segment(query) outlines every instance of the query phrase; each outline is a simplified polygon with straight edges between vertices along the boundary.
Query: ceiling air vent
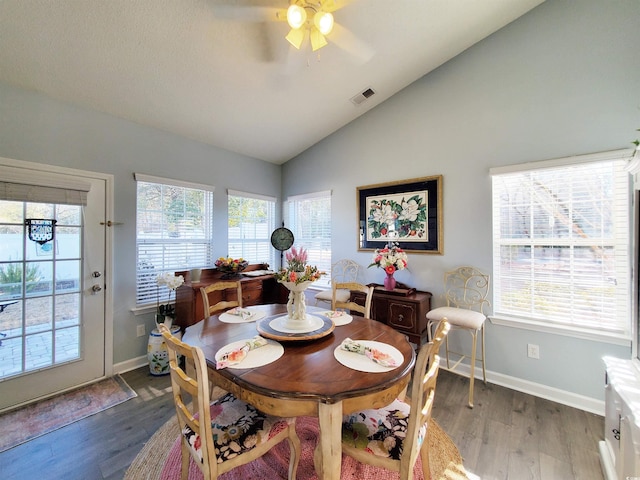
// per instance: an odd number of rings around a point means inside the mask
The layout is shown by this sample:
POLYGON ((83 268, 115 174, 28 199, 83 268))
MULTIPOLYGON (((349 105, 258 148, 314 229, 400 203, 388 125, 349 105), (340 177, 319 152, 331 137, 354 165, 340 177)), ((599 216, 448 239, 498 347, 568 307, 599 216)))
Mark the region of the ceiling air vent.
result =
POLYGON ((362 92, 351 98, 351 102, 355 105, 360 105, 375 94, 375 92, 372 88, 368 88, 362 92))

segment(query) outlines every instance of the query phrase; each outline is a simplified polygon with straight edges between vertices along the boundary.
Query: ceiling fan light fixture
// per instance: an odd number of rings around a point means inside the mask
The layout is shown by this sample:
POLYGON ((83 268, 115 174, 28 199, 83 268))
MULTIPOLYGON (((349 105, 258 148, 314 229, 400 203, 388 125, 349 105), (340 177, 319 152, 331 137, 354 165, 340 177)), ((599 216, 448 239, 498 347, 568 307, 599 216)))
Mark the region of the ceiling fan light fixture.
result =
POLYGON ((293 4, 288 7, 287 12, 287 21, 289 25, 292 29, 300 29, 306 22, 307 18, 307 14, 305 9, 301 5, 293 4))
POLYGON ((287 41, 297 49, 300 49, 304 39, 305 35, 305 31, 302 29, 294 29, 292 28, 289 33, 285 37, 287 41))
POLYGON ((318 11, 314 16, 314 23, 317 29, 324 35, 328 35, 332 31, 334 23, 334 19, 332 14, 328 12, 318 11))
POLYGON ((310 39, 313 52, 327 45, 327 42, 323 34, 317 29, 313 28, 310 33, 310 39))

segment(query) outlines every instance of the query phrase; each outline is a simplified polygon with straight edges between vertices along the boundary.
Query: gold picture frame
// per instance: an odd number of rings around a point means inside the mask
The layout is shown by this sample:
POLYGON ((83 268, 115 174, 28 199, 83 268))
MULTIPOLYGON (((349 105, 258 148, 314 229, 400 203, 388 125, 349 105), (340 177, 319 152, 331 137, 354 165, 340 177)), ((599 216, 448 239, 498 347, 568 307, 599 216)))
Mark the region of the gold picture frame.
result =
POLYGON ((397 243, 399 247, 409 253, 443 254, 442 201, 442 175, 436 175, 386 183, 356 187, 358 221, 358 251, 366 251, 384 247, 391 242, 397 243))

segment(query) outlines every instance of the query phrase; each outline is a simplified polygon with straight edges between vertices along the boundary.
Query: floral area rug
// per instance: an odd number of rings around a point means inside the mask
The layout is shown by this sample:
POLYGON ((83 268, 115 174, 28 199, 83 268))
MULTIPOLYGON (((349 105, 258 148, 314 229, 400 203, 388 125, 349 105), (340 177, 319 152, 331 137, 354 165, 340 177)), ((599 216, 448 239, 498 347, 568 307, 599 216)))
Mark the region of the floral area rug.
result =
MULTIPOLYGON (((154 434, 131 465, 125 476, 125 480, 171 480, 180 478, 181 455, 177 423, 174 417, 154 434)), ((449 436, 442 430, 438 424, 432 421, 429 439, 431 476, 432 480, 461 480, 470 478, 464 467, 461 455, 449 436)), ((219 480, 286 480, 289 456, 289 446, 285 440, 275 447, 262 457, 246 465, 237 468, 220 476, 219 480)), ((297 417, 296 428, 302 444, 302 452, 297 474, 297 480, 314 480, 318 478, 315 472, 313 462, 313 452, 318 438, 319 430, 317 418, 309 417, 297 417)), ((341 473, 342 480, 398 480, 398 473, 387 470, 362 464, 343 455, 341 473)), ((190 466, 189 480, 200 480, 204 477, 192 459, 190 466)), ((423 480, 419 458, 414 473, 415 480, 423 480)))
POLYGON ((83 387, 7 412, 0 416, 0 452, 4 451, 45 434, 114 406, 137 396, 136 392, 118 375, 83 387))

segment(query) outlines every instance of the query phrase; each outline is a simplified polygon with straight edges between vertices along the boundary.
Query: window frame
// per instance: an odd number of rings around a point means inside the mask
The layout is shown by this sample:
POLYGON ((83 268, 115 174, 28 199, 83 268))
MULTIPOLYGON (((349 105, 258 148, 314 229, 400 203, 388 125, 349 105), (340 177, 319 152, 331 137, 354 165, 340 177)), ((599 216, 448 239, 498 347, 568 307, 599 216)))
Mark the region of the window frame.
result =
POLYGON ((308 264, 315 266, 326 274, 313 284, 313 288, 330 288, 332 257, 331 232, 331 204, 332 190, 327 190, 287 197, 283 205, 283 216, 286 225, 294 235, 294 246, 306 248, 308 255, 308 264), (319 225, 317 219, 306 224, 303 219, 300 210, 306 202, 327 201, 328 203, 320 213, 326 215, 322 221, 325 225, 320 238, 316 238, 312 241, 308 234, 312 229, 311 225, 319 225), (311 246, 312 242, 319 245, 319 250, 311 246))
MULTIPOLYGON (((276 218, 277 198, 269 196, 229 189, 227 192, 227 206, 228 210, 227 233, 228 251, 230 256, 234 258, 242 257, 250 263, 260 264, 265 262, 269 264, 272 269, 276 264, 277 260, 275 251, 270 242, 271 234, 275 228, 276 222, 276 218), (230 205, 231 197, 242 199, 242 201, 249 200, 255 200, 267 202, 267 225, 264 237, 259 237, 247 239, 235 238, 231 238, 231 224, 232 220, 242 221, 243 217, 232 217, 230 205), (244 244, 261 244, 264 243, 268 254, 262 258, 252 258, 245 254, 244 244), (244 253, 237 254, 231 253, 236 250, 231 246, 238 243, 243 246, 239 249, 244 253)), ((252 218, 247 220, 254 220, 253 216, 252 218)))
MULTIPOLYGON (((153 176, 135 172, 134 177, 136 181, 136 277, 135 310, 145 309, 146 307, 157 306, 158 302, 171 303, 175 302, 175 295, 163 288, 149 289, 149 281, 142 285, 141 280, 143 276, 153 275, 153 284, 159 274, 212 265, 214 246, 214 221, 213 217, 214 201, 214 187, 206 185, 153 176), (140 183, 159 185, 161 189, 168 188, 179 188, 204 192, 201 218, 203 238, 187 237, 179 239, 162 237, 158 238, 139 238, 139 225, 141 214, 139 203, 139 191, 140 183), (189 242, 189 245, 199 245, 203 247, 198 261, 186 262, 177 264, 163 257, 161 267, 155 267, 153 273, 144 273, 139 267, 141 260, 141 249, 145 246, 174 246, 189 242)), ((188 256, 190 252, 186 249, 181 255, 188 256)))
MULTIPOLYGON (((493 183, 492 189, 493 207, 492 211, 493 219, 492 241, 493 245, 493 271, 494 275, 493 288, 493 300, 494 312, 490 317, 491 322, 495 324, 586 339, 627 346, 631 345, 632 331, 632 311, 631 292, 633 285, 631 278, 632 247, 631 208, 631 184, 628 173, 624 171, 624 163, 630 156, 629 150, 618 150, 609 152, 563 158, 495 168, 490 169, 493 183), (498 279, 500 278, 500 259, 499 248, 506 243, 499 242, 499 217, 500 207, 495 188, 495 178, 504 175, 568 167, 575 165, 620 160, 620 171, 619 185, 624 185, 624 191, 614 193, 620 196, 617 201, 619 210, 617 221, 622 227, 626 226, 624 243, 616 244, 616 248, 623 250, 615 252, 623 255, 623 261, 616 259, 616 265, 623 264, 621 271, 616 266, 616 272, 620 274, 620 288, 616 289, 616 296, 621 299, 625 291, 627 300, 622 313, 625 319, 623 329, 599 329, 586 326, 577 326, 572 324, 531 318, 505 311, 500 311, 498 297, 500 291, 498 279)), ((532 241, 528 244, 533 247, 536 243, 532 241)), ((512 243, 522 244, 521 240, 512 243)))

